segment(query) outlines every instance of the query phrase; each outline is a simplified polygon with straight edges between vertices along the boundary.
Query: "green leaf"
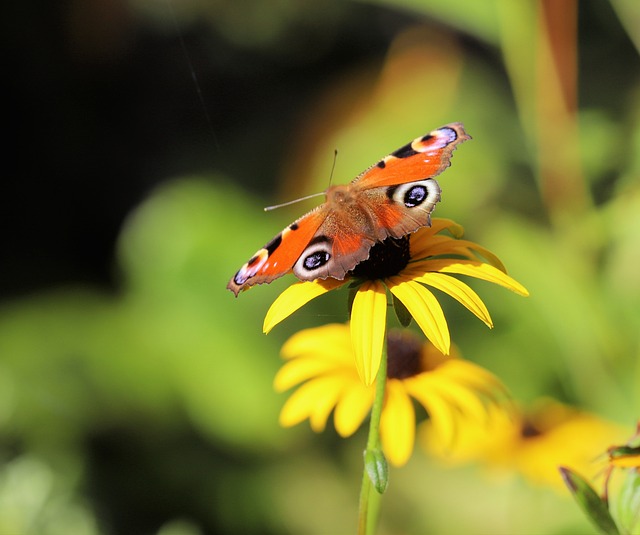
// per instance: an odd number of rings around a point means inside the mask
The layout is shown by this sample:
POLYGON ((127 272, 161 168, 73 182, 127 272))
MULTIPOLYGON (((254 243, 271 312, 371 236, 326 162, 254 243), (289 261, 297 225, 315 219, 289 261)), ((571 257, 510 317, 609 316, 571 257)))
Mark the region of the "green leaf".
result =
POLYGON ((385 456, 381 450, 365 450, 364 457, 365 468, 367 472, 368 476, 377 492, 382 495, 385 492, 388 485, 388 465, 385 456))
POLYGON ((589 484, 586 480, 568 468, 560 467, 559 470, 566 485, 574 497, 581 508, 601 532, 610 535, 619 535, 619 531, 610 513, 606 503, 589 484))

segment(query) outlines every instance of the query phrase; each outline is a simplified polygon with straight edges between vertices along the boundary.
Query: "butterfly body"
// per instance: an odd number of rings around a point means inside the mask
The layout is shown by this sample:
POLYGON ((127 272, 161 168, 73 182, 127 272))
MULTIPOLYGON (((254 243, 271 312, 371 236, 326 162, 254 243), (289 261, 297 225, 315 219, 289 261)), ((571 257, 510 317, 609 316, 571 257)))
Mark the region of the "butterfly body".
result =
POLYGON ((399 238, 430 224, 430 215, 440 198, 441 191, 438 182, 433 178, 449 166, 452 152, 458 143, 470 138, 460 123, 451 123, 418 138, 390 154, 362 173, 349 184, 331 186, 326 192, 326 201, 291 224, 255 254, 233 277, 227 287, 237 295, 241 290, 256 284, 267 283, 291 271, 301 280, 325 279, 330 277, 342 280, 357 264, 368 258, 370 249, 375 243, 390 237, 399 238))

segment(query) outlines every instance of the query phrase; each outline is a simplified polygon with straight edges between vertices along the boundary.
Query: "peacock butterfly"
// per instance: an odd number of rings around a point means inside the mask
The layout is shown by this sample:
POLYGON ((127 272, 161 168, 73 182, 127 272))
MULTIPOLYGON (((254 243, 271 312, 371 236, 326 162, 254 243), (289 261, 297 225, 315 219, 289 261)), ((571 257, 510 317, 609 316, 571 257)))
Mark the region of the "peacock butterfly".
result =
POLYGON ((359 175, 350 184, 330 186, 326 192, 326 202, 312 210, 287 227, 261 249, 236 273, 227 286, 237 297, 240 291, 257 284, 268 283, 292 271, 299 280, 309 281, 331 277, 341 280, 359 263, 367 259, 372 245, 389 237, 399 238, 431 224, 430 215, 440 198, 441 190, 438 183, 434 178, 449 166, 453 151, 460 142, 470 139, 461 123, 451 123, 415 139, 382 159, 359 175))

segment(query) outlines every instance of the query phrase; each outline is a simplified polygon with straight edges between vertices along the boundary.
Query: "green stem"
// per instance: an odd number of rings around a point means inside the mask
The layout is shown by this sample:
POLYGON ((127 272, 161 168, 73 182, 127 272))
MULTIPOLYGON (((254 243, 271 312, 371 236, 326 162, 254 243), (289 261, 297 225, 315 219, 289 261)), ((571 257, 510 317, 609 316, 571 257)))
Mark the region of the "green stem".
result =
POLYGON ((384 403, 385 390, 387 375, 387 355, 385 342, 379 369, 377 374, 375 396, 371 412, 369 431, 365 455, 365 462, 360 495, 359 510, 358 535, 373 535, 377 526, 379 509, 382 491, 378 491, 372 483, 367 458, 370 453, 382 456, 379 433, 381 416, 384 403))

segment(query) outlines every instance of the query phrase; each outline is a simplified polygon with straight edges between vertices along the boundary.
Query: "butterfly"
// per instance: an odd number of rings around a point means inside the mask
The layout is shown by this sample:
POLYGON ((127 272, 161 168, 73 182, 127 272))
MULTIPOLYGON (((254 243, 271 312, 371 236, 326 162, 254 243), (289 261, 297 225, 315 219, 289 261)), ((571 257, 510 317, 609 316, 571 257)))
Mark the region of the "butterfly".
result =
POLYGON ((309 281, 331 277, 341 280, 359 263, 367 259, 372 245, 389 237, 399 238, 431 224, 430 215, 439 199, 442 191, 434 178, 449 166, 453 151, 460 142, 470 139, 461 123, 450 123, 419 137, 388 155, 360 174, 349 184, 332 186, 327 189, 325 202, 293 222, 257 252, 239 270, 226 286, 237 296, 240 291, 257 284, 268 283, 291 272, 300 280, 309 281))

